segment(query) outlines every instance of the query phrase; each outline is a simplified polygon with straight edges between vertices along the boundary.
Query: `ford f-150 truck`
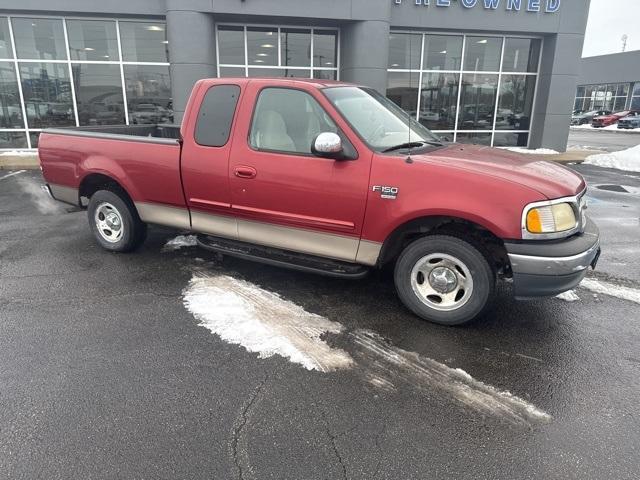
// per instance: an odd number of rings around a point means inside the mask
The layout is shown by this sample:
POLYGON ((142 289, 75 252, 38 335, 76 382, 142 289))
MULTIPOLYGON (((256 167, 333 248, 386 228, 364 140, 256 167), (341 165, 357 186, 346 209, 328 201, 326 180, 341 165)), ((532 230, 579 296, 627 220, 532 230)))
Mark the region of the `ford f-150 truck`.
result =
POLYGON ((421 318, 446 325, 461 324, 478 316, 493 299, 497 279, 511 281, 516 298, 551 296, 574 288, 596 262, 600 252, 598 228, 586 217, 585 181, 578 174, 559 165, 499 149, 444 142, 379 93, 366 87, 324 80, 257 79, 204 79, 195 84, 180 127, 158 125, 68 128, 44 130, 39 141, 39 154, 44 177, 53 198, 87 209, 90 227, 100 245, 109 251, 126 252, 137 248, 145 239, 147 223, 197 232, 200 245, 225 254, 340 277, 359 278, 372 269, 393 266, 396 291, 404 304, 421 318))

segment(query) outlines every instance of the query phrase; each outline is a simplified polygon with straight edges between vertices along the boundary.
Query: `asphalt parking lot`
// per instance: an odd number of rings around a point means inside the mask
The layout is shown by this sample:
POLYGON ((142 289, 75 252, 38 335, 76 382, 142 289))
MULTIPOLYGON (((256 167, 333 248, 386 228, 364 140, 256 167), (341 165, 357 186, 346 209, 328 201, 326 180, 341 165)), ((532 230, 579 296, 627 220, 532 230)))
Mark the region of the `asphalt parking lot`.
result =
POLYGON ((580 149, 587 148, 600 150, 609 152, 613 152, 627 149, 640 144, 640 133, 636 132, 622 132, 602 130, 572 129, 569 135, 568 149, 580 149))
POLYGON ((502 287, 495 307, 469 327, 445 328, 420 321, 401 307, 388 274, 377 274, 356 282, 329 279, 226 258, 222 260, 194 246, 166 247, 180 232, 152 227, 147 243, 134 255, 111 254, 99 248, 91 236, 84 213, 50 201, 42 189, 39 172, 0 173, 0 477, 14 479, 420 479, 431 478, 478 479, 636 479, 640 470, 640 304, 640 175, 589 166, 575 166, 591 184, 589 212, 602 229, 603 253, 598 270, 589 277, 589 288, 578 288, 572 302, 557 298, 523 303, 512 300, 509 284, 502 287), (318 341, 353 360, 348 368, 310 370, 279 355, 259 355, 211 333, 193 313, 194 284, 222 277, 252 295, 277 293, 255 304, 273 309, 272 321, 285 309, 304 309, 310 321, 336 326, 332 332, 320 335, 318 341))

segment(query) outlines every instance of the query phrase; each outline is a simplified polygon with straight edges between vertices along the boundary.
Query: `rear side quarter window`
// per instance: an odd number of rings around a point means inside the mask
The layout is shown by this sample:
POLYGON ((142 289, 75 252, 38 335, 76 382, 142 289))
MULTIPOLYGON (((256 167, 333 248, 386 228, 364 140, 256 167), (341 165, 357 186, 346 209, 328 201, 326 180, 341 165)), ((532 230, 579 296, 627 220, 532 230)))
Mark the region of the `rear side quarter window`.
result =
POLYGON ((236 85, 214 85, 208 89, 204 97, 198 113, 194 137, 197 144, 204 146, 222 147, 228 142, 232 125, 233 119, 240 93, 240 87, 236 85))

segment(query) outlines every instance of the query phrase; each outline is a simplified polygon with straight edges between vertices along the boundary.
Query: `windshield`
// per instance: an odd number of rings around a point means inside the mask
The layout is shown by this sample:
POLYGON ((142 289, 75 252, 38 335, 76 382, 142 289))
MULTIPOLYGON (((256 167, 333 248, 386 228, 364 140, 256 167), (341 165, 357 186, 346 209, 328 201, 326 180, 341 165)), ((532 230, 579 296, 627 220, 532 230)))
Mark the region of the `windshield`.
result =
POLYGON ((441 142, 439 138, 411 117, 394 103, 374 90, 356 87, 333 87, 323 90, 326 96, 361 138, 373 149, 379 151, 385 151, 404 144, 422 142, 426 143, 435 142, 441 142))

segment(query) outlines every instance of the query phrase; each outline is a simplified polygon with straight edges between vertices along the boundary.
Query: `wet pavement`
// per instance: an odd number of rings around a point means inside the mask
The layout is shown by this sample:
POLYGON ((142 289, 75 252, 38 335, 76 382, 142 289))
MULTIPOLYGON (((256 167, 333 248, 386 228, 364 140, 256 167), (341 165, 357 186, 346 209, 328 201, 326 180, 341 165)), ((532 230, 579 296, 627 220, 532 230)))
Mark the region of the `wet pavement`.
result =
MULTIPOLYGON (((163 248, 178 232, 152 227, 147 243, 134 255, 111 254, 99 248, 91 237, 84 213, 48 201, 36 171, 5 177, 0 172, 0 477, 15 479, 157 478, 168 479, 338 479, 516 479, 636 479, 640 470, 640 304, 579 287, 576 302, 551 299, 529 302, 514 302, 509 285, 503 285, 493 308, 470 326, 450 328, 424 323, 406 311, 396 297, 387 271, 359 281, 334 280, 216 256, 195 247, 163 248), (309 312, 309 318, 342 326, 318 339, 353 358, 354 367, 327 371, 309 370, 277 354, 263 358, 213 334, 182 304, 194 275, 226 275, 309 312), (519 398, 527 413, 513 417, 503 408, 507 391, 519 398)), ((576 166, 592 185, 588 209, 602 230, 603 256, 591 279, 640 293, 640 175, 588 166, 576 166)))

